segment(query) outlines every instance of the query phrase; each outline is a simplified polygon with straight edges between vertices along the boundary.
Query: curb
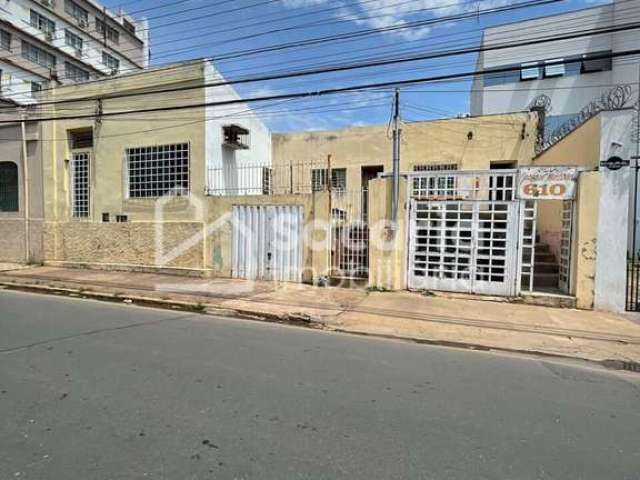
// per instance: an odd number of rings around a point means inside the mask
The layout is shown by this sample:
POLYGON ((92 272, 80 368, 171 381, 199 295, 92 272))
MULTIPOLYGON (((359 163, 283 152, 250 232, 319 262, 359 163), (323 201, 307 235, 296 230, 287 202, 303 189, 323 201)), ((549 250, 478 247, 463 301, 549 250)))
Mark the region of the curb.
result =
POLYGON ((133 295, 123 295, 72 288, 4 281, 0 281, 0 288, 21 291, 30 291, 47 294, 64 295, 75 298, 86 298, 115 303, 123 303, 203 314, 216 315, 222 315, 235 318, 273 323, 285 324, 340 333, 344 333, 361 336, 405 341, 413 343, 478 351, 511 353, 585 362, 603 367, 612 370, 640 373, 640 363, 614 359, 596 360, 575 356, 570 356, 536 350, 511 349, 506 347, 498 347, 462 342, 409 337, 356 331, 331 326, 319 319, 306 314, 287 314, 283 315, 253 310, 215 307, 201 303, 173 300, 166 300, 149 297, 133 295))

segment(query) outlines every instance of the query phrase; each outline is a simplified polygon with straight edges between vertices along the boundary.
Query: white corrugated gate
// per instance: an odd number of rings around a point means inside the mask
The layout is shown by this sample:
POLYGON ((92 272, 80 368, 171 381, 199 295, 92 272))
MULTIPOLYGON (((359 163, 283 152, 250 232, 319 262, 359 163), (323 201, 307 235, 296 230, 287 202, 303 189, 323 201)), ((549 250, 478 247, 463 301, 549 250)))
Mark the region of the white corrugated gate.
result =
POLYGON ((277 206, 243 205, 233 207, 233 221, 232 276, 236 278, 301 282, 302 269, 303 235, 304 226, 303 221, 304 211, 302 206, 290 205, 277 206))

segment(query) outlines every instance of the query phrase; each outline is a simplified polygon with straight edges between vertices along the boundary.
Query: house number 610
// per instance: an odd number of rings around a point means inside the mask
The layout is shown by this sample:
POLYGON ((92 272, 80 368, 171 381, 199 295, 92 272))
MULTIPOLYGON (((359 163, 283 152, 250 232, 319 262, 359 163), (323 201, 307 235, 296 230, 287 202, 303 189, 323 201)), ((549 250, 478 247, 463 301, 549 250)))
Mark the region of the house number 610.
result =
POLYGON ((565 184, 560 183, 546 184, 547 183, 541 184, 530 183, 523 186, 523 193, 528 196, 535 197, 558 196, 563 196, 566 192, 567 188, 565 184))

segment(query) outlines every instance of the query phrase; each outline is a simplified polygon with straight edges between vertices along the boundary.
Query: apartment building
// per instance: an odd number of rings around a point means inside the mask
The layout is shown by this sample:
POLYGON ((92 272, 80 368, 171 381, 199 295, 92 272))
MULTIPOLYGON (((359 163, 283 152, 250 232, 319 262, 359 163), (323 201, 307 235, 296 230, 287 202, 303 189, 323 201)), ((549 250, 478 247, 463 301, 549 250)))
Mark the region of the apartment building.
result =
POLYGON ((473 116, 527 110, 536 106, 546 112, 545 131, 548 137, 561 125, 582 111, 628 107, 637 100, 638 56, 624 55, 624 51, 636 50, 640 37, 637 23, 640 18, 640 0, 616 0, 610 4, 496 26, 484 30, 482 44, 487 50, 480 53, 477 62, 477 69, 490 72, 474 79, 472 90, 470 110, 473 116), (553 42, 532 43, 552 36, 553 42), (530 42, 526 45, 502 48, 507 45, 530 42), (597 34, 605 29, 609 32, 597 34))
POLYGON ((129 72, 146 68, 149 62, 149 35, 146 20, 135 20, 124 12, 111 12, 94 0, 0 0, 0 57, 1 99, 16 104, 28 104, 36 101, 41 90, 70 83, 86 81, 123 72, 129 72))

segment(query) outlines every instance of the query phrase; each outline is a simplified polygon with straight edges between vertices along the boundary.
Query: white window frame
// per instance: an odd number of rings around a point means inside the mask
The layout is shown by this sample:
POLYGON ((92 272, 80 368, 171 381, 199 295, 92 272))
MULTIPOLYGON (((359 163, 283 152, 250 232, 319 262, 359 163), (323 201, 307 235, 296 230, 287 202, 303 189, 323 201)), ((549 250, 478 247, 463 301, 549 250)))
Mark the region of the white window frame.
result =
POLYGON ((550 78, 564 76, 566 72, 564 62, 564 58, 556 58, 558 59, 547 60, 545 61, 544 70, 544 78, 550 78), (550 65, 549 63, 555 63, 550 65))
POLYGON ((74 18, 78 21, 81 21, 88 25, 89 19, 89 12, 85 9, 80 6, 72 0, 65 0, 64 10, 68 14, 74 18))
POLYGON ((528 62, 521 64, 520 75, 520 79, 524 81, 531 80, 540 79, 540 66, 538 62, 528 62))
POLYGON ((45 68, 54 69, 56 68, 56 56, 43 49, 40 48, 22 39, 21 50, 22 57, 45 68))
POLYGON ((70 185, 70 190, 71 217, 79 219, 89 218, 91 215, 91 150, 82 150, 80 151, 72 151, 71 156, 69 177, 70 185), (79 162, 86 162, 86 172, 83 171, 86 177, 86 181, 83 190, 79 192, 77 189, 78 182, 76 180, 76 176, 78 172, 78 166, 79 162), (87 205, 78 205, 82 203, 87 205), (82 197, 79 201, 80 195, 82 197))
POLYGON ((120 60, 107 52, 103 51, 102 54, 102 62, 110 71, 115 72, 119 72, 120 68, 120 60))
MULTIPOLYGON (((191 147, 189 142, 178 142, 169 144, 135 146, 124 148, 124 175, 125 199, 138 199, 159 198, 168 194, 170 195, 183 196, 190 195, 191 189, 191 147), (158 165, 158 162, 178 160, 177 156, 172 159, 170 154, 172 146, 176 152, 186 152, 186 165, 181 166, 182 171, 172 173, 181 176, 186 175, 186 179, 179 180, 182 182, 186 181, 186 192, 184 184, 181 186, 182 190, 175 190, 175 184, 169 185, 172 181, 177 182, 177 178, 163 179, 157 175, 163 175, 158 170, 171 168, 171 165, 158 165), (136 155, 146 155, 151 157, 144 160, 140 159, 134 160, 140 164, 136 170, 141 176, 145 175, 152 184, 167 183, 164 187, 137 188, 132 190, 131 178, 133 170, 132 161, 136 155), (156 165, 142 165, 145 160, 149 162, 156 162, 156 165), (163 156, 168 158, 158 158, 163 156)), ((178 164, 172 166, 179 168, 178 164)))
POLYGON ((81 82, 90 80, 90 72, 79 67, 70 62, 65 62, 64 78, 76 82, 81 82))

